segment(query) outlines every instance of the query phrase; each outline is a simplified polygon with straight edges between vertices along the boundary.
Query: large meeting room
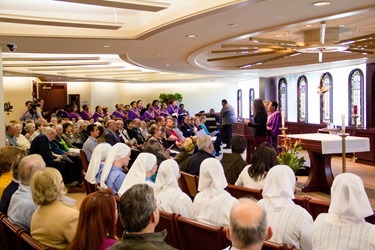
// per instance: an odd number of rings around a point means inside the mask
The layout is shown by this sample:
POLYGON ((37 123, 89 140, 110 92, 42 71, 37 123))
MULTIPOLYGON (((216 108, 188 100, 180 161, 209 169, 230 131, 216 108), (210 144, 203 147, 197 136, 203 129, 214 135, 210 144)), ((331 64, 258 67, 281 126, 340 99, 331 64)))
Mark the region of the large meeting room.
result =
POLYGON ((375 250, 375 0, 33 0, 0 0, 0 102, 5 104, 0 116, 0 250, 47 249, 165 249, 199 250, 240 249, 375 250))

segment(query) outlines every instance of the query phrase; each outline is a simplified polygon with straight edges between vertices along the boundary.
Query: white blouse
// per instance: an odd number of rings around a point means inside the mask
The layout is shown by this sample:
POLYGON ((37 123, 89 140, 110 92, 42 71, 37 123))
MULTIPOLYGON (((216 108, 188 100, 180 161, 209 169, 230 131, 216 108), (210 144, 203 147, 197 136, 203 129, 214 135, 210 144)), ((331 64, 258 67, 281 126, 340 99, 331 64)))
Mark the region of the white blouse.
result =
POLYGON ((249 165, 245 167, 240 174, 236 182, 235 181, 235 185, 239 186, 243 186, 248 188, 257 189, 263 189, 265 178, 263 178, 258 181, 256 181, 252 178, 250 176, 248 172, 248 170, 251 165, 249 165))

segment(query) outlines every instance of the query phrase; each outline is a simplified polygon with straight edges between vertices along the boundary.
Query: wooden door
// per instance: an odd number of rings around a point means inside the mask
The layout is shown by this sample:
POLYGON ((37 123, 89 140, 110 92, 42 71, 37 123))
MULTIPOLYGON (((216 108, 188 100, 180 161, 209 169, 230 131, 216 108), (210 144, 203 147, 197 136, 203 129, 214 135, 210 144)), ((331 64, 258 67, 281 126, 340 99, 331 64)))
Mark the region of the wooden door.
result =
POLYGON ((44 100, 44 111, 48 112, 45 118, 49 120, 54 108, 59 108, 64 109, 64 108, 67 103, 67 87, 66 83, 39 83, 38 85, 39 97, 40 98, 44 100))

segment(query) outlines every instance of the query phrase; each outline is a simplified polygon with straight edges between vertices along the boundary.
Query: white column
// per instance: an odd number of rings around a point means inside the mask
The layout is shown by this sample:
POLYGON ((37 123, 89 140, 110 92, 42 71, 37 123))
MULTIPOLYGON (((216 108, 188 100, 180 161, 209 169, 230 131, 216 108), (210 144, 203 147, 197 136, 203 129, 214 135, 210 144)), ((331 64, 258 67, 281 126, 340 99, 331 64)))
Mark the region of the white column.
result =
POLYGON ((0 46, 0 106, 1 104, 0 111, 1 109, 0 116, 0 145, 1 147, 5 145, 5 120, 4 101, 4 92, 3 75, 2 56, 2 49, 0 46))

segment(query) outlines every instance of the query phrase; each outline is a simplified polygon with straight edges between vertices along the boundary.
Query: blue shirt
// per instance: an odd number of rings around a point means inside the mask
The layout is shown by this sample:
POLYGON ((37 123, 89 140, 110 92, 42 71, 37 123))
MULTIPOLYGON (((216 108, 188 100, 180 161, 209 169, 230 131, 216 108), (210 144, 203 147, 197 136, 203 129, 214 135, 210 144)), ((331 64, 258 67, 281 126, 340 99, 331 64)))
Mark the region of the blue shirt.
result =
POLYGON ((32 195, 30 188, 30 186, 27 186, 20 183, 17 191, 12 196, 8 210, 8 217, 11 222, 19 226, 25 230, 29 232, 30 231, 31 219, 33 214, 37 208, 37 205, 33 202, 32 195))
MULTIPOLYGON (((118 167, 112 166, 111 170, 105 183, 107 186, 107 187, 112 189, 112 192, 116 195, 118 195, 118 191, 120 188, 126 176, 126 175, 123 171, 123 169, 118 167)), ((97 183, 100 183, 100 180, 104 164, 101 164, 98 172, 96 176, 96 179, 97 183)))
POLYGON ((92 154, 94 149, 97 145, 97 139, 91 136, 89 136, 87 140, 84 143, 82 148, 85 153, 86 157, 87 157, 87 161, 90 161, 91 159, 92 154))

